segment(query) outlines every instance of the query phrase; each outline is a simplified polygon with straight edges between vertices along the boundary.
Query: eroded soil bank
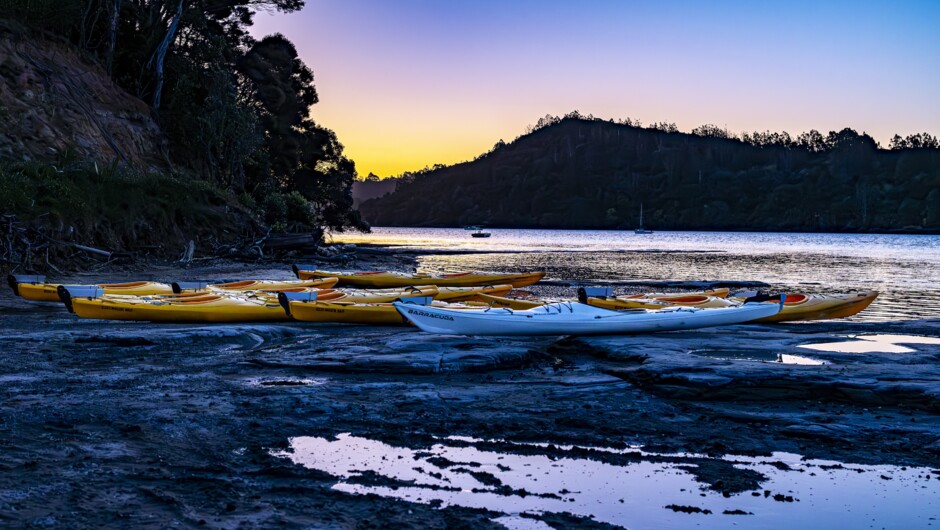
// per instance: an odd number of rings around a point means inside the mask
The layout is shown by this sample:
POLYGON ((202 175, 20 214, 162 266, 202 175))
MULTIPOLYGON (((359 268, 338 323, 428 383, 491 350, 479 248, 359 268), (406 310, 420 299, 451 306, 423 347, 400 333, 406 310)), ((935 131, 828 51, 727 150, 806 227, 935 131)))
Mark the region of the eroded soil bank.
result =
MULTIPOLYGON (((612 495, 592 509, 572 500, 570 509, 529 510, 522 501, 568 502, 585 489, 557 486, 541 491, 512 485, 502 471, 540 459, 610 466, 665 466, 669 473, 690 473, 695 488, 684 501, 665 500, 647 507, 652 519, 637 519, 636 528, 656 519, 670 526, 768 526, 815 497, 811 489, 773 487, 773 468, 808 475, 847 467, 896 489, 921 478, 926 492, 940 491, 940 344, 863 339, 870 334, 940 338, 940 320, 751 326, 634 337, 511 339, 430 336, 413 330, 300 324, 213 326, 116 323, 75 319, 60 306, 24 303, 5 289, 0 298, 0 520, 6 526, 264 527, 563 528, 629 524, 604 510, 631 501, 630 491, 658 472, 654 470, 608 486, 612 495), (378 470, 300 465, 291 459, 303 437, 321 438, 320 445, 347 439, 411 452, 419 478, 378 470), (836 342, 859 343, 861 335, 865 352, 844 353, 802 346, 836 342), (467 451, 506 455, 505 463, 455 460, 467 451), (463 490, 486 495, 471 502, 440 500, 441 491, 463 490), (875 464, 916 468, 916 479, 864 467, 875 464), (801 457, 830 462, 799 472, 801 457), (737 466, 733 460, 751 456, 764 467, 737 466), (416 487, 425 494, 412 499, 403 492, 416 487), (706 514, 717 501, 726 511, 706 514)), ((192 277, 291 276, 284 266, 260 270, 230 264, 186 271, 156 271, 192 277)))

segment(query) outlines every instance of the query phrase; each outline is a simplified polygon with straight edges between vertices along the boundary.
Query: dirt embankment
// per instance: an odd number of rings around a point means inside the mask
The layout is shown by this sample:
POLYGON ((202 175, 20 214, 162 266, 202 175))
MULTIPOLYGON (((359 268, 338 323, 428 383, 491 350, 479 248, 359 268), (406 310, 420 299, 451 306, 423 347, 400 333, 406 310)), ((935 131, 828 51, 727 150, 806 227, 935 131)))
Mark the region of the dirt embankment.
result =
POLYGON ((255 215, 230 192, 200 177, 170 166, 165 137, 146 103, 113 83, 104 68, 66 41, 0 18, 0 233, 0 270, 33 271, 84 270, 116 256, 178 258, 193 240, 195 256, 230 255, 261 237, 265 232, 255 215), (107 253, 89 253, 77 245, 98 248, 107 253))
POLYGON ((165 153, 165 140, 146 103, 124 91, 111 80, 101 66, 84 57, 69 44, 22 27, 12 22, 0 20, 0 160, 57 162, 68 153, 80 160, 95 161, 100 164, 119 160, 139 169, 164 169, 169 166, 165 153))

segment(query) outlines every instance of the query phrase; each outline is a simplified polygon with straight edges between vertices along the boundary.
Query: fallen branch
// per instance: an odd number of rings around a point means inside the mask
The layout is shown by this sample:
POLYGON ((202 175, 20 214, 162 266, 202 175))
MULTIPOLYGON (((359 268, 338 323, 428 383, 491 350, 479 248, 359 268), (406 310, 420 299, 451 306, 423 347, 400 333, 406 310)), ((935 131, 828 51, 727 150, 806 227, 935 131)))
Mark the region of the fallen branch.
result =
POLYGON ((180 260, 178 260, 182 263, 188 263, 192 262, 194 258, 195 248, 194 240, 190 240, 180 260))

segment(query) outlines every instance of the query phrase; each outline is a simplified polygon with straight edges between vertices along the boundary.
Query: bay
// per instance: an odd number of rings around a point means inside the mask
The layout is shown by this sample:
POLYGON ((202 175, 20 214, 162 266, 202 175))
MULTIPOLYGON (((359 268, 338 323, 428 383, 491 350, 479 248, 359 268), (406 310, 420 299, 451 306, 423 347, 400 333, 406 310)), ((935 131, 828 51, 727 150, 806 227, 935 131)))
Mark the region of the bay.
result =
MULTIPOLYGON (((940 317, 940 235, 726 232, 658 232, 640 236, 631 231, 512 229, 487 229, 491 238, 472 238, 467 230, 442 228, 375 227, 371 234, 333 234, 333 242, 381 245, 398 251, 419 253, 419 269, 434 272, 454 272, 467 269, 516 271, 544 270, 550 282, 593 283, 624 283, 617 292, 637 292, 643 288, 631 286, 637 282, 682 281, 764 282, 771 289, 787 292, 822 293, 849 292, 874 289, 882 293, 869 309, 852 319, 859 321, 882 321, 940 317)), ((573 288, 561 293, 573 296, 573 288)))

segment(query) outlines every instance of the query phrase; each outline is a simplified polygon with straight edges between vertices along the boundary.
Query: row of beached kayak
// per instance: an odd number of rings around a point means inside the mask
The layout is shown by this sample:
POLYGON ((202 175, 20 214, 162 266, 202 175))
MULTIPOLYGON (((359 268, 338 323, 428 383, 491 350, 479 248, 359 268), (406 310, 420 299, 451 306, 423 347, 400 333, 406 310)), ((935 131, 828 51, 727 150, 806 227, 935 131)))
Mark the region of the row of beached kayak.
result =
POLYGON ((727 288, 694 293, 654 293, 615 297, 609 288, 580 289, 577 301, 549 301, 509 296, 513 290, 538 282, 545 273, 512 274, 480 272, 449 274, 412 274, 388 271, 339 273, 294 267, 297 280, 253 280, 219 283, 186 283, 133 282, 113 284, 69 285, 47 283, 42 276, 9 276, 9 282, 14 293, 28 300, 64 303, 68 310, 83 318, 161 322, 254 322, 295 320, 308 322, 383 325, 413 324, 423 330, 438 333, 486 335, 603 334, 665 331, 752 322, 764 323, 849 317, 866 308, 877 297, 877 292, 837 295, 795 294, 758 297, 756 292, 732 295, 727 288))

